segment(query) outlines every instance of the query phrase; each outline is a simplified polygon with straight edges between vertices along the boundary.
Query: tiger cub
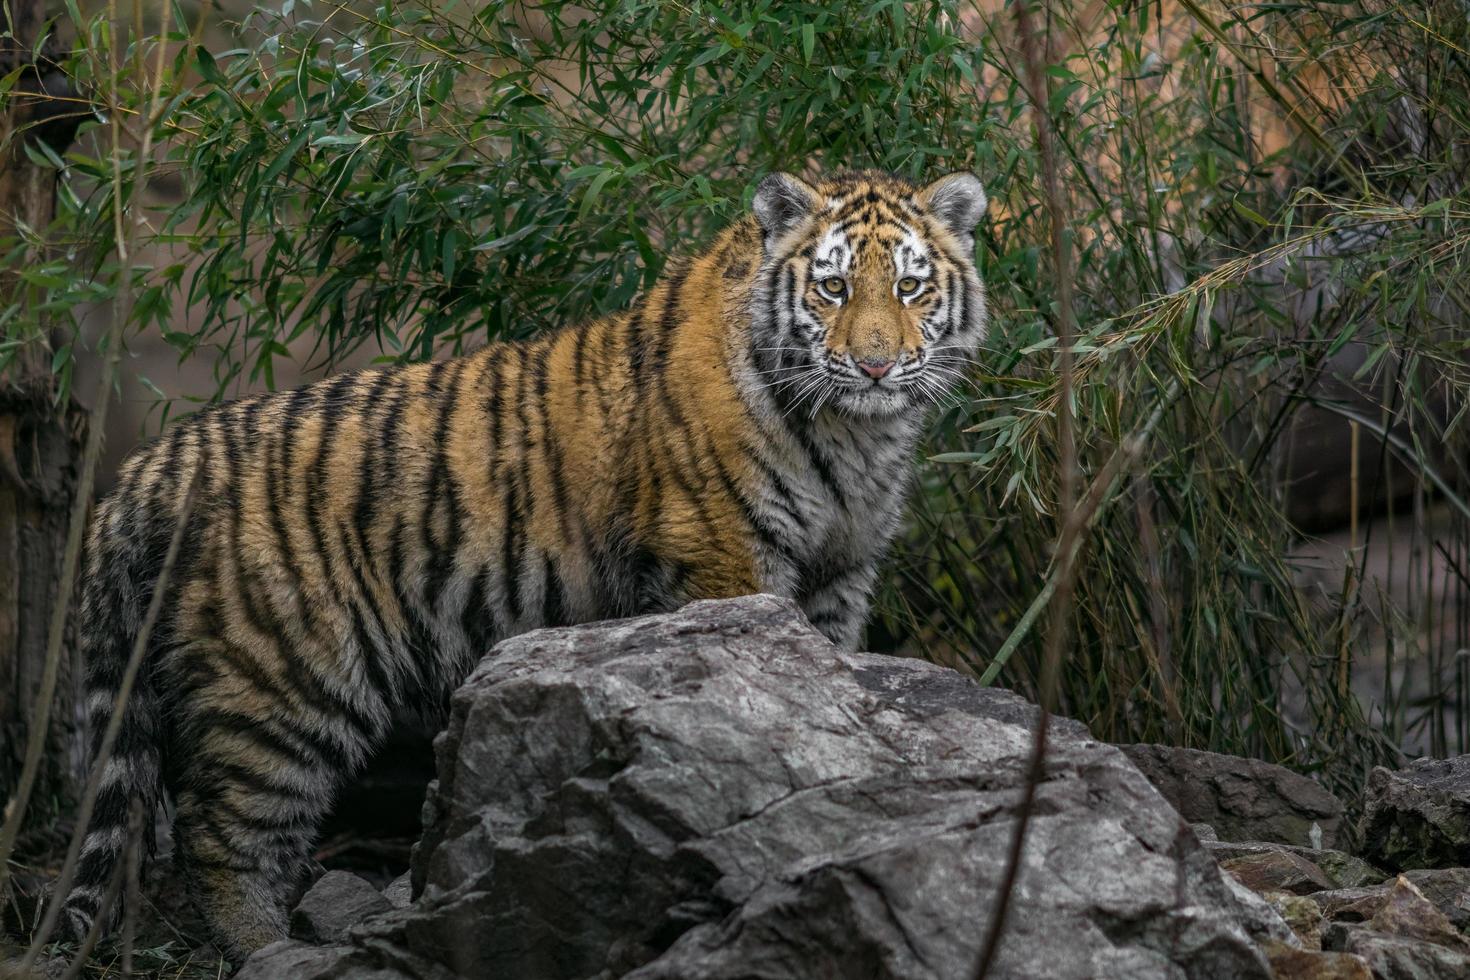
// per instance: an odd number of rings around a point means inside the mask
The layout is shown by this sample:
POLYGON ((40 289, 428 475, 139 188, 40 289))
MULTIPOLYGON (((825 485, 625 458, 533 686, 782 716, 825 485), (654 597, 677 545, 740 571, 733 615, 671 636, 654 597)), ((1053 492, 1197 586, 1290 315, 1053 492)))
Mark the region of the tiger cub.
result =
POLYGON ((692 599, 768 592, 795 598, 815 626, 845 648, 858 642, 879 560, 895 532, 925 408, 949 390, 976 351, 987 323, 972 234, 987 204, 979 179, 960 172, 921 187, 882 173, 845 173, 812 185, 790 174, 769 175, 759 184, 751 210, 694 260, 675 263, 632 310, 522 343, 497 343, 458 359, 345 374, 300 389, 218 405, 186 418, 128 458, 91 531, 81 616, 91 725, 103 728, 197 464, 201 481, 158 622, 121 729, 65 913, 68 928, 85 934, 122 847, 132 798, 153 810, 166 790, 175 804, 176 857, 221 949, 234 960, 285 935, 288 903, 334 790, 361 766, 405 706, 440 703, 497 640, 539 627, 670 610, 692 599))

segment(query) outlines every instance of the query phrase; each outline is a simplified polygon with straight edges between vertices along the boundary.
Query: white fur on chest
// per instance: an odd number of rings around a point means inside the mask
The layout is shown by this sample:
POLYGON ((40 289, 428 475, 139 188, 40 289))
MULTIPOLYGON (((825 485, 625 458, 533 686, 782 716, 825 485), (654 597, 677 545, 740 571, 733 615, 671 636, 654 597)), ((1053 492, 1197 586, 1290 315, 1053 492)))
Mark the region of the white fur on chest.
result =
POLYGON ((853 560, 876 559, 886 547, 898 525, 913 466, 913 452, 919 423, 902 419, 856 419, 826 413, 805 421, 803 436, 790 434, 766 460, 776 479, 768 481, 756 506, 773 530, 779 527, 786 557, 804 566, 838 556, 853 560))

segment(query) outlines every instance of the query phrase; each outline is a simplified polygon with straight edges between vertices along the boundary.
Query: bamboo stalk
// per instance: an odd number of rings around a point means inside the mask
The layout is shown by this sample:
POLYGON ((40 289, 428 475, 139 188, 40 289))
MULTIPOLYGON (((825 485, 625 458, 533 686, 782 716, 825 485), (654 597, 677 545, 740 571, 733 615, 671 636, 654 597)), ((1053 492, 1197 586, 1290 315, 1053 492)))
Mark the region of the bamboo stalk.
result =
POLYGON ((1349 694, 1351 653, 1349 643, 1351 612, 1356 605, 1359 553, 1360 457, 1361 425, 1353 420, 1350 424, 1350 518, 1349 559, 1346 564, 1346 577, 1342 598, 1343 608, 1339 633, 1338 668, 1338 694, 1345 699, 1349 694))

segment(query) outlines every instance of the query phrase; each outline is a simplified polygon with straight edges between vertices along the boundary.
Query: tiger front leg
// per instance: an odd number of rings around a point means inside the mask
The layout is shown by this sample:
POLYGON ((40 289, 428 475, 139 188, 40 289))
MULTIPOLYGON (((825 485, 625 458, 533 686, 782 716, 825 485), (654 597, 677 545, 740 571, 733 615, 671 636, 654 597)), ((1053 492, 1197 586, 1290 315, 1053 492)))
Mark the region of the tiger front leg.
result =
POLYGON ((223 713, 196 704, 184 724, 196 734, 194 755, 181 762, 173 785, 177 811, 174 829, 177 857, 191 894, 221 951, 237 966, 254 951, 286 937, 289 909, 309 870, 309 854, 320 823, 347 768, 340 761, 311 748, 304 737, 305 725, 292 725, 286 719, 223 713))
POLYGON ((844 650, 856 650, 860 642, 871 604, 870 598, 877 574, 877 560, 867 556, 843 556, 839 559, 822 562, 802 572, 797 587, 798 602, 809 621, 835 644, 844 650))
POLYGON ((191 896, 202 915, 216 945, 230 962, 238 966, 253 952, 287 936, 288 917, 287 900, 303 867, 310 836, 300 832, 278 833, 273 841, 257 830, 231 824, 231 816, 223 807, 213 806, 190 797, 181 797, 175 828, 178 860, 191 896))

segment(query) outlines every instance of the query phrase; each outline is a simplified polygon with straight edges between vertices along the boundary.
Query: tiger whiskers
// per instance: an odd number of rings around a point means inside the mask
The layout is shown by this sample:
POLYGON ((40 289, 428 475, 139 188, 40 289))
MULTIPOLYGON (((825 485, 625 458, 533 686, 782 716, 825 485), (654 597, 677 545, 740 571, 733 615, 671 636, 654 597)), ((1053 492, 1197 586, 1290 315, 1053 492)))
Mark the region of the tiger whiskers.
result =
POLYGON ((820 367, 807 365, 796 368, 788 369, 801 372, 791 377, 781 378, 752 387, 751 391, 761 391, 773 389, 773 394, 783 388, 811 380, 814 375, 819 376, 824 373, 820 367))
POLYGON ((810 414, 814 416, 817 409, 825 398, 823 391, 824 387, 830 389, 833 385, 831 377, 823 370, 817 368, 817 377, 811 380, 797 392, 792 403, 782 415, 783 419, 787 418, 809 398, 815 395, 820 395, 814 403, 815 406, 810 414))
POLYGON ((809 413, 809 418, 814 418, 825 404, 829 397, 837 391, 838 387, 835 381, 829 377, 825 386, 818 396, 809 413))
POLYGON ((953 381, 947 383, 926 372, 914 376, 902 382, 905 387, 915 389, 921 397, 932 403, 937 404, 954 393, 953 381))

